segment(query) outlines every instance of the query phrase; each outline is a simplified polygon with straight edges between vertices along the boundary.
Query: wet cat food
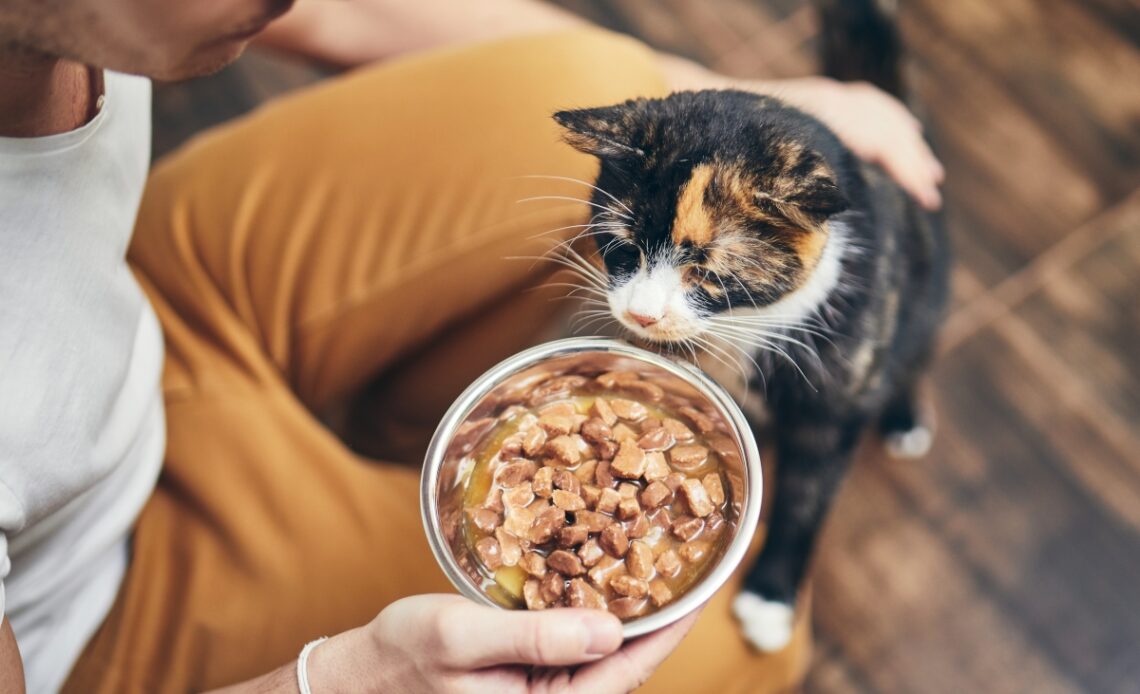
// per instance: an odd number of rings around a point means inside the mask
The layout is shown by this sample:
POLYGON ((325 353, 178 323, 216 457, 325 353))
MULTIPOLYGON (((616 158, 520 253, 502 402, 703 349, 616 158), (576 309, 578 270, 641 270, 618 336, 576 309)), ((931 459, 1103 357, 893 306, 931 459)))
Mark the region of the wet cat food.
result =
POLYGON ((727 524, 735 521, 718 446, 713 418, 692 403, 631 371, 607 372, 593 378, 579 375, 555 377, 536 385, 518 402, 506 403, 483 444, 471 453, 464 495, 464 536, 475 554, 486 591, 504 604, 531 609, 578 606, 607 609, 624 620, 643 616, 675 601, 713 565, 728 539, 727 524))

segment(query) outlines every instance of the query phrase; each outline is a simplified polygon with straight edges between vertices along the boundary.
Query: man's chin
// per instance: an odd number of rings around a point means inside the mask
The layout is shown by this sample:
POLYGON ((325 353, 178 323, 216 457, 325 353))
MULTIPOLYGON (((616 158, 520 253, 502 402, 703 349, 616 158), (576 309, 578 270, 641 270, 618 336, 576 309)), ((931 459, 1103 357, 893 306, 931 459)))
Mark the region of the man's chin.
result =
POLYGON ((251 39, 236 39, 222 43, 215 43, 197 50, 186 59, 146 75, 153 79, 165 82, 175 82, 214 74, 237 60, 244 52, 251 39))

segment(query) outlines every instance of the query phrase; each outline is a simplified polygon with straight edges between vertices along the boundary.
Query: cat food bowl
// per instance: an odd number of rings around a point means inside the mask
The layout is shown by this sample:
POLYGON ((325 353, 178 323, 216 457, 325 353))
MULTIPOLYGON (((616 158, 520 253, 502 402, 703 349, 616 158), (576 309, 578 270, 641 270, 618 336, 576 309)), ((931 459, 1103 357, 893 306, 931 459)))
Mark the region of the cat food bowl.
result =
POLYGON ((622 619, 625 638, 646 634, 673 623, 705 602, 725 583, 746 553, 758 523, 762 494, 761 464, 755 440, 740 409, 725 391, 695 367, 610 339, 574 338, 543 344, 508 358, 482 375, 454 402, 439 425, 427 451, 421 482, 421 514, 432 551, 450 581, 462 594, 480 604, 509 609, 542 609, 570 605, 609 609, 622 619))

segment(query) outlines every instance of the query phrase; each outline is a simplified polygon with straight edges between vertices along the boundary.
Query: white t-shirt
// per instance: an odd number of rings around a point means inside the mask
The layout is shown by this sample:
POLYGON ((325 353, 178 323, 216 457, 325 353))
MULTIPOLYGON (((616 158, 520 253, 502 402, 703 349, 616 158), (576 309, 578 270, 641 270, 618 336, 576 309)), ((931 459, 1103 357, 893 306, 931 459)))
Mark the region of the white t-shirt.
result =
POLYGON ((150 138, 150 83, 147 79, 107 73, 103 109, 91 122, 72 132, 40 138, 0 138, 0 609, 11 622, 22 655, 29 693, 58 691, 82 650, 109 611, 127 569, 129 531, 157 481, 165 445, 164 413, 160 389, 163 344, 157 319, 124 260, 148 169, 150 138))

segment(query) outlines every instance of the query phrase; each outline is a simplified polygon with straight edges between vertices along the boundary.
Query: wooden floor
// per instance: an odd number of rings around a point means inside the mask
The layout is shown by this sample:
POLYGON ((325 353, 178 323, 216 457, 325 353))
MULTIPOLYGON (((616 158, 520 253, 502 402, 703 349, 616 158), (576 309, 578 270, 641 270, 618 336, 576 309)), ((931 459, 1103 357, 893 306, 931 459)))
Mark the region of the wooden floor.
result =
MULTIPOLYGON (((912 61, 910 78, 947 170, 947 213, 956 248, 955 298, 931 392, 939 414, 940 432, 930 459, 906 464, 888 461, 875 443, 867 444, 828 524, 814 575, 816 651, 809 692, 1140 692, 1140 280, 1140 8, 1130 0, 904 0, 901 21, 912 61)), ((560 3, 598 21, 737 76, 777 77, 812 73, 816 18, 799 0, 564 0, 560 3)), ((301 67, 265 69, 264 57, 251 56, 217 77, 157 93, 156 151, 165 151, 205 124, 247 109, 268 94, 310 80, 315 74, 301 67), (206 112, 191 106, 212 100, 206 112)))

